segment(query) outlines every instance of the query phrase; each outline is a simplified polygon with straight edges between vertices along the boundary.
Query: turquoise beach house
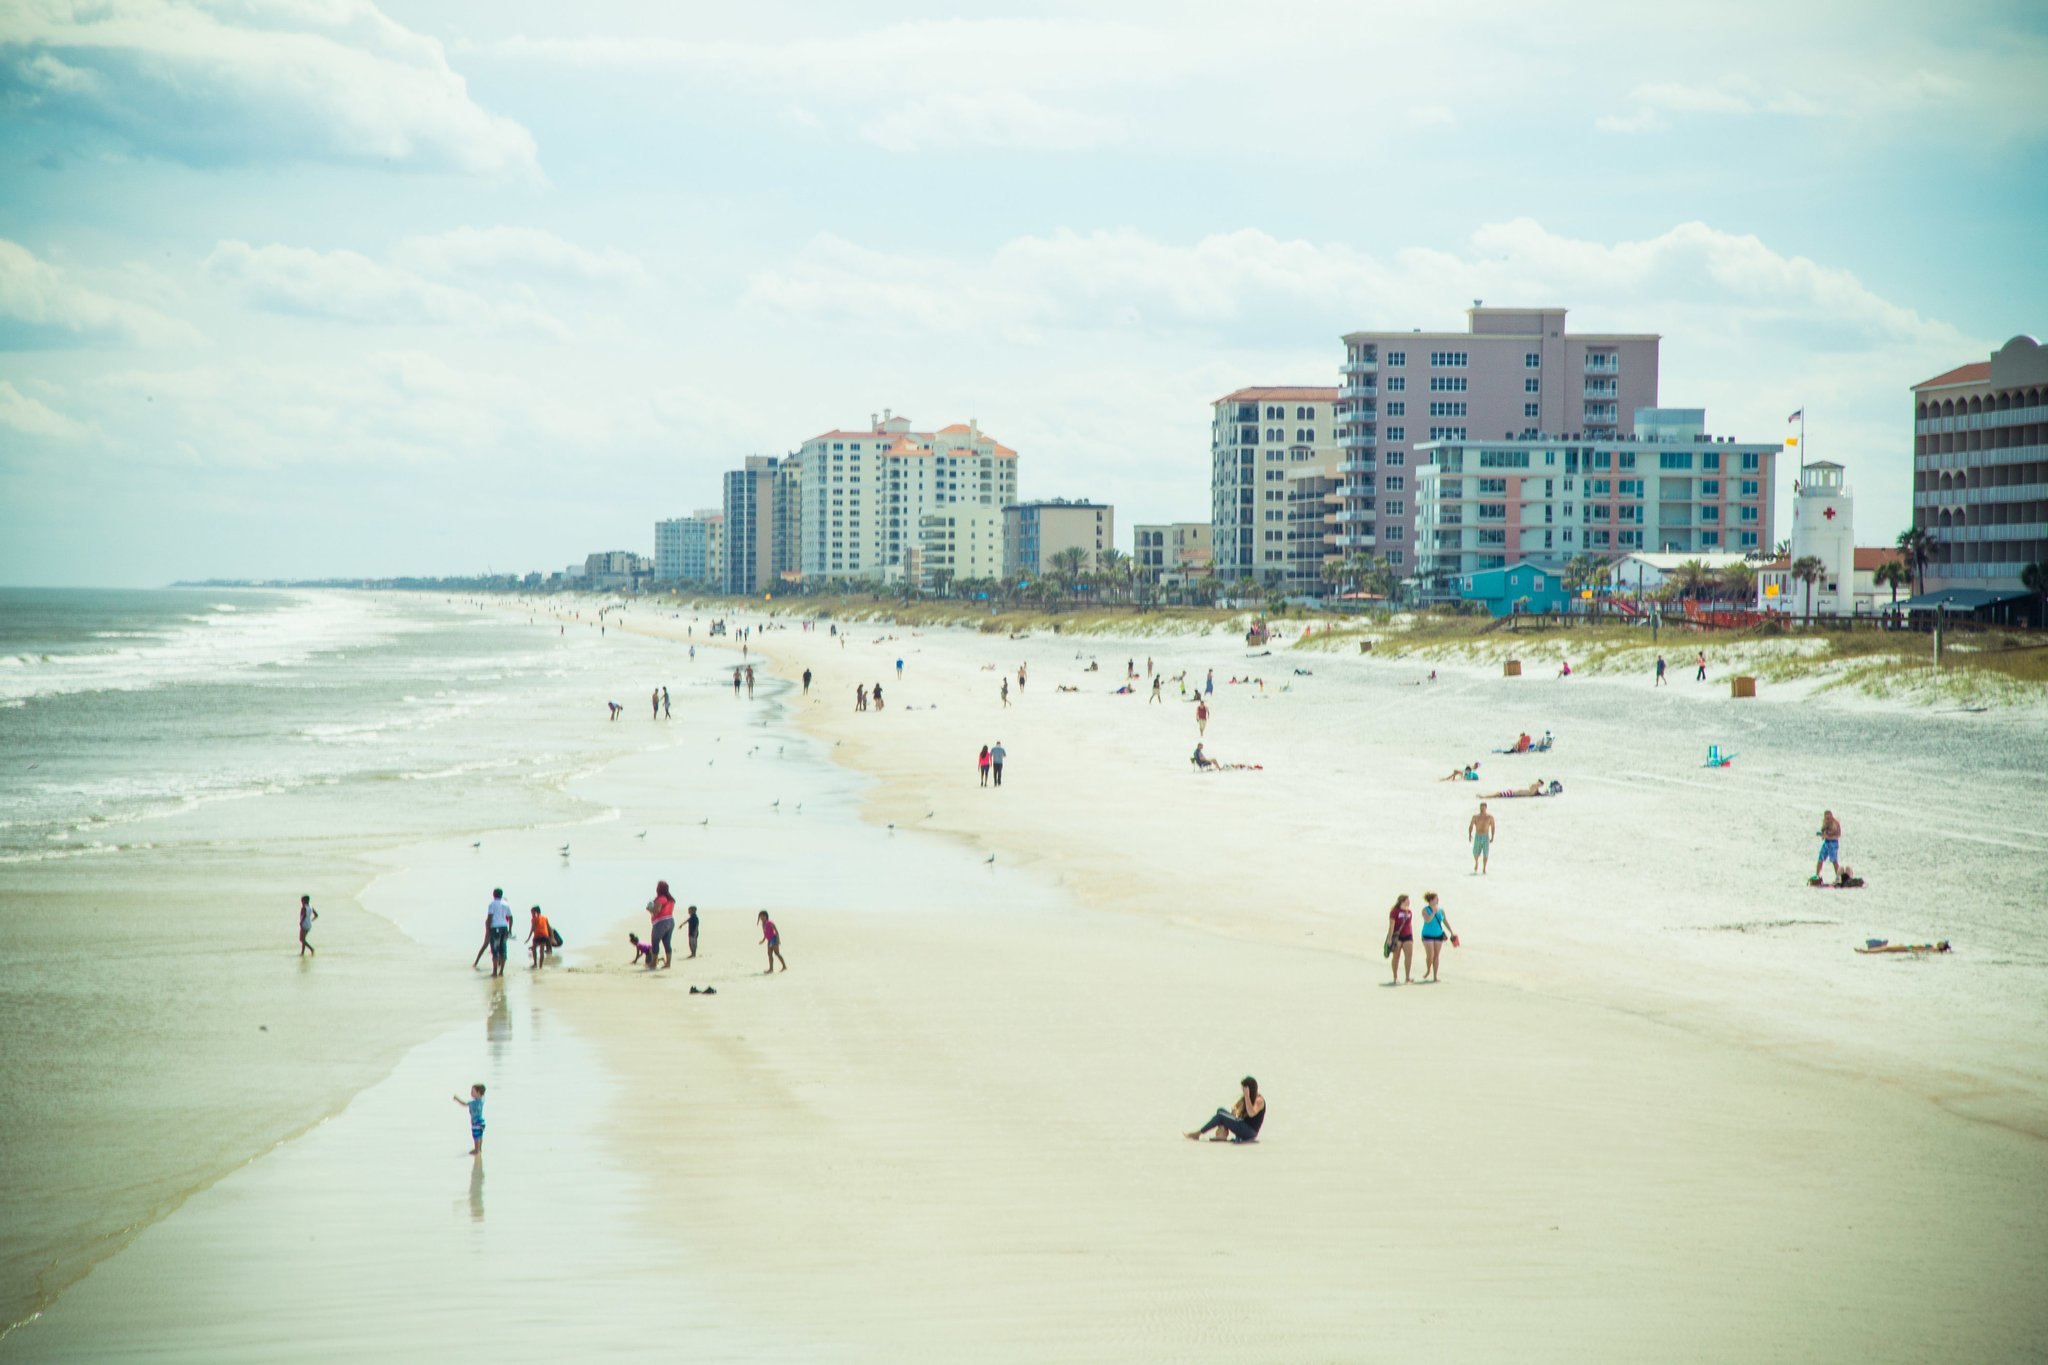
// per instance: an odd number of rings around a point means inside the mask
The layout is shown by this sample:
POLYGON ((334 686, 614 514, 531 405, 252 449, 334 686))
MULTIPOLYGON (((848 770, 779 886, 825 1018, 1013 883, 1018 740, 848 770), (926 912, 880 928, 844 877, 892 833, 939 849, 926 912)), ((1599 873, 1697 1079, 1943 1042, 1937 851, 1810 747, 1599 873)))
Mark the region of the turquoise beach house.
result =
POLYGON ((1462 600, 1483 602, 1494 617, 1504 616, 1516 611, 1559 612, 1567 609, 1569 597, 1560 571, 1525 561, 1514 565, 1478 571, 1457 577, 1457 587, 1462 600))

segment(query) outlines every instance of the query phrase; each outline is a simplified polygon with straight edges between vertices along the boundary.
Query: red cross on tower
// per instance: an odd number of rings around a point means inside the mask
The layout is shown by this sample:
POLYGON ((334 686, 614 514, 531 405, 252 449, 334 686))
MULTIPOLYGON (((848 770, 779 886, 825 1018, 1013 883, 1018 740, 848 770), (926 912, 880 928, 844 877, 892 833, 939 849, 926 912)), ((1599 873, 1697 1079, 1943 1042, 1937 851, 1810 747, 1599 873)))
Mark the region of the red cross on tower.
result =
POLYGON ((1824 508, 1824 516, 1828 519, 1832 520, 1836 514, 1836 510, 1832 507, 1824 508))

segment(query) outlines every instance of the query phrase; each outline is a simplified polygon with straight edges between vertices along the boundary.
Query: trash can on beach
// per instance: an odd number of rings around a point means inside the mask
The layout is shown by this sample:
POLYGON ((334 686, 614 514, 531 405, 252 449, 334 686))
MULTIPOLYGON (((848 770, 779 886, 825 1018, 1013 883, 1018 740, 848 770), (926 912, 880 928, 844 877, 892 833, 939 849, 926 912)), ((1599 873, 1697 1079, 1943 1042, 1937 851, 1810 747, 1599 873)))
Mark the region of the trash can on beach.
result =
POLYGON ((1505 662, 1503 676, 1508 677, 1519 677, 1522 673, 1522 666, 1519 660, 1510 659, 1505 662))
POLYGON ((1756 694, 1756 679, 1752 676, 1736 676, 1731 679, 1731 698, 1754 698, 1756 694))

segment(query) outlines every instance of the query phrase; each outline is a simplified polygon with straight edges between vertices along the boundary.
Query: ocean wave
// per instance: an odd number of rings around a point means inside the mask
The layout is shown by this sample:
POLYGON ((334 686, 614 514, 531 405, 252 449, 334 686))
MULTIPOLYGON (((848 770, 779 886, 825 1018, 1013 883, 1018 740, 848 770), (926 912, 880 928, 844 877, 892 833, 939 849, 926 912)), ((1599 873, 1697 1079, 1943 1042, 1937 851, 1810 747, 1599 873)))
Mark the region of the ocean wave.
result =
POLYGON ((221 603, 213 614, 188 616, 186 623, 160 632, 98 632, 112 646, 34 656, 18 655, 0 659, 0 701, 93 692, 144 690, 161 686, 221 681, 293 667, 335 650, 380 642, 405 629, 388 605, 350 595, 305 593, 290 597, 274 610, 248 611, 221 603))

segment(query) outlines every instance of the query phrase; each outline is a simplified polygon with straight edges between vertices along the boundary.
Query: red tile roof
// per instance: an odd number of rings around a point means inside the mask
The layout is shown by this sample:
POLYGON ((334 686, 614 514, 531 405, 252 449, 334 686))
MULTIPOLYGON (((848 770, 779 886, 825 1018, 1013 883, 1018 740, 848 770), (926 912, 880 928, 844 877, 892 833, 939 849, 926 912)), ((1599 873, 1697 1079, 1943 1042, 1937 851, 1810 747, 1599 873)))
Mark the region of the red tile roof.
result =
POLYGON ((1988 360, 1964 365, 1913 386, 1915 390, 1946 386, 1988 382, 1990 375, 1990 364, 1988 360))
POLYGON ((1903 553, 1895 547, 1855 547, 1854 552, 1854 569, 1858 572, 1872 572, 1883 563, 1891 561, 1903 561, 1903 553))
POLYGON ((1225 395, 1215 402, 1272 400, 1287 401, 1313 401, 1334 402, 1337 397, 1337 387, 1295 386, 1246 387, 1225 395))

